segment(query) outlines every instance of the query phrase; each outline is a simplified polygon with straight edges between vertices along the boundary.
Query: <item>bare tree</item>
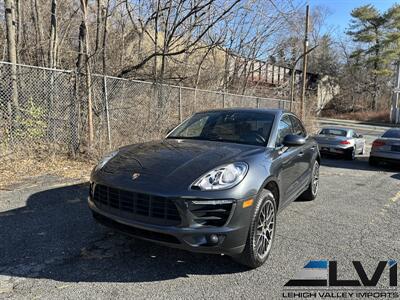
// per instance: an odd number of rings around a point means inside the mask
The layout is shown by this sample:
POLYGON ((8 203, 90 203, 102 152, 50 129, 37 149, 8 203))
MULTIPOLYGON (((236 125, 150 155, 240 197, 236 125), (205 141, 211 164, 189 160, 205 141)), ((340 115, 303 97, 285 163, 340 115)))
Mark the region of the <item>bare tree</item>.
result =
POLYGON ((94 133, 93 125, 92 98, 92 81, 91 76, 90 55, 90 51, 89 34, 87 25, 88 21, 88 0, 80 0, 82 15, 82 22, 81 22, 79 38, 84 43, 85 65, 86 90, 87 92, 88 114, 87 116, 88 120, 88 148, 91 149, 93 145, 94 133))
POLYGON ((141 68, 153 59, 155 61, 159 56, 162 59, 161 68, 165 69, 166 58, 180 55, 188 51, 194 51, 192 49, 206 47, 201 42, 205 35, 220 21, 233 10, 240 0, 227 1, 225 6, 221 7, 215 4, 216 0, 199 0, 192 3, 184 0, 167 0, 165 1, 157 0, 156 5, 148 7, 146 21, 136 20, 131 21, 136 29, 143 30, 147 37, 153 42, 154 50, 148 54, 136 64, 125 67, 119 74, 119 76, 128 76, 131 72, 141 68), (161 34, 162 40, 162 48, 158 45, 159 34, 161 34), (210 17, 206 12, 211 10, 215 13, 210 17), (154 28, 153 32, 150 31, 149 24, 153 24, 154 28), (141 28, 135 24, 141 24, 141 28), (162 28, 161 33, 158 28, 162 28), (196 18, 191 17, 196 16, 196 18))
POLYGON ((7 39, 8 59, 11 64, 10 69, 11 67, 11 102, 8 103, 8 108, 9 116, 12 122, 18 118, 19 112, 18 92, 17 77, 17 65, 16 67, 17 59, 16 37, 15 14, 15 4, 13 0, 4 0, 5 9, 6 29, 7 35, 7 39))
POLYGON ((52 0, 51 5, 51 12, 50 31, 49 52, 49 67, 51 68, 55 68, 57 63, 57 48, 58 44, 57 23, 57 0, 52 0))

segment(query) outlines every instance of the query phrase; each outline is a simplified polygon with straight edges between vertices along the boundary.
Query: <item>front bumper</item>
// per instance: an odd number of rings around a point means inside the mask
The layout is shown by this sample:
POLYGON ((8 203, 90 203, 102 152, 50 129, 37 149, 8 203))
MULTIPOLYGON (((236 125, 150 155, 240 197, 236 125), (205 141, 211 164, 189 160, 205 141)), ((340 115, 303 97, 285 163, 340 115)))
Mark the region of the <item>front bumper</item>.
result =
MULTIPOLYGON (((183 222, 174 226, 153 224, 146 222, 142 219, 139 221, 135 218, 120 214, 110 210, 102 208, 93 201, 92 194, 88 199, 89 208, 92 210, 94 218, 100 223, 106 226, 135 237, 168 246, 196 252, 223 254, 232 255, 241 253, 245 247, 253 206, 245 208, 242 207, 243 200, 236 200, 226 224, 222 226, 204 226, 183 222), (214 238, 217 237, 217 242, 214 238)), ((181 215, 186 214, 190 215, 190 211, 182 209, 186 205, 180 205, 179 213, 184 221, 189 216, 181 215)), ((187 199, 177 199, 174 201, 183 203, 187 199)))

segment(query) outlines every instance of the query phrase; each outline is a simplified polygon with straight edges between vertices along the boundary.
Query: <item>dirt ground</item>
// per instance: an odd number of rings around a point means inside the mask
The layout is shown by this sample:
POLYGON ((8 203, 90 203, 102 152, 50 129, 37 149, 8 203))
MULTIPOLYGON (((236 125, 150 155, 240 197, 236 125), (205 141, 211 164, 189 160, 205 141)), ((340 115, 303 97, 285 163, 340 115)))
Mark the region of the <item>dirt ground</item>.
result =
POLYGON ((0 190, 12 190, 17 184, 25 182, 39 176, 47 175, 51 175, 59 177, 87 180, 89 179, 90 172, 94 165, 94 161, 86 158, 76 158, 74 159, 65 155, 54 154, 52 155, 35 155, 12 153, 0 158, 0 190))

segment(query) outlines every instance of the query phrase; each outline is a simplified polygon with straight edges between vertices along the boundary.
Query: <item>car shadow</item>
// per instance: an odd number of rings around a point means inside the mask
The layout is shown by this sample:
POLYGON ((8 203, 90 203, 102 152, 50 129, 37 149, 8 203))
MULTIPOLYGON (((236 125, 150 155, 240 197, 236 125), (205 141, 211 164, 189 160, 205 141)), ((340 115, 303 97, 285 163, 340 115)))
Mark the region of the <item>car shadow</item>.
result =
POLYGON ((396 174, 395 174, 390 177, 394 179, 400 180, 400 173, 396 174))
POLYGON ((396 172, 400 171, 400 166, 398 165, 381 163, 377 166, 370 166, 368 161, 370 157, 366 156, 357 156, 355 160, 346 160, 340 157, 334 156, 330 156, 324 155, 321 160, 321 165, 329 167, 338 168, 369 171, 383 171, 396 172))
POLYGON ((26 207, 0 212, 0 275, 36 278, 45 278, 59 281, 72 282, 142 282, 166 280, 193 275, 227 274, 247 271, 248 269, 232 261, 229 257, 216 255, 197 254, 161 246, 155 244, 134 239, 112 231, 95 223, 87 206, 86 199, 88 192, 88 184, 79 184, 46 190, 33 194, 27 199, 26 207))

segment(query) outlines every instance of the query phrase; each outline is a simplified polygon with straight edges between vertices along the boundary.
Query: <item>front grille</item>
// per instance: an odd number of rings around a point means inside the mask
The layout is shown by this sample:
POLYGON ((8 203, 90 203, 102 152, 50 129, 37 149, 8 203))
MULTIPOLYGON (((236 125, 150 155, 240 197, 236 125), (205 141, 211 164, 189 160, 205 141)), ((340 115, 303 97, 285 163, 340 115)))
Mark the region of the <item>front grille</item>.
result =
POLYGON ((167 225, 177 225, 181 223, 181 219, 178 210, 170 198, 156 196, 128 191, 114 188, 103 185, 97 184, 94 189, 93 200, 100 208, 108 208, 116 212, 121 212, 128 215, 131 218, 140 221, 154 224, 167 225))
MULTIPOLYGON (((208 226, 222 226, 226 224, 231 213, 232 208, 233 204, 232 203, 222 204, 195 204, 191 202, 189 204, 189 209, 193 216, 193 220, 197 223, 201 225, 208 226)), ((199 203, 202 201, 198 201, 195 203, 199 203)))

